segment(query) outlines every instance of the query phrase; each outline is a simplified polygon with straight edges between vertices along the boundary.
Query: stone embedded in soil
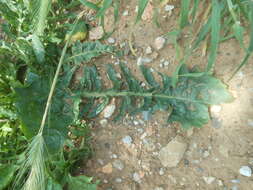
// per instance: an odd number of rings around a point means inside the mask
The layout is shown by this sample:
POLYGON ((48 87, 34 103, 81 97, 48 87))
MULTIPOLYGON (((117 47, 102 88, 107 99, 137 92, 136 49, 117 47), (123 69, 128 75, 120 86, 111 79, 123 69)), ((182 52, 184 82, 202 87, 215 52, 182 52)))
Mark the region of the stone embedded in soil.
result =
POLYGON ((252 171, 250 167, 248 166, 242 166, 239 171, 240 174, 247 177, 251 177, 252 173, 252 171))
POLYGON ((178 136, 171 141, 164 147, 160 150, 158 157, 159 158, 161 162, 164 167, 176 167, 183 157, 184 154, 187 148, 187 144, 183 142, 183 139, 179 136, 178 136))
POLYGON ((113 167, 119 170, 123 170, 124 169, 124 165, 122 161, 120 160, 115 160, 113 163, 113 167))
POLYGON ((127 10, 125 10, 122 15, 124 16, 128 16, 129 15, 129 11, 127 10))
POLYGON ((122 142, 126 145, 130 146, 131 145, 133 140, 132 141, 132 137, 128 136, 125 136, 122 140, 122 142))
POLYGON ((238 179, 232 179, 231 182, 234 183, 240 183, 240 180, 238 179))
POLYGON ((116 178, 115 181, 117 183, 121 183, 123 180, 120 178, 116 178))
POLYGON ((171 11, 175 8, 174 5, 166 5, 164 9, 165 9, 166 12, 170 12, 171 11))
POLYGON ((107 39, 108 43, 113 44, 115 43, 115 39, 111 37, 110 37, 107 39))
POLYGON ((155 40, 155 44, 154 44, 157 50, 159 50, 163 48, 165 44, 166 41, 165 38, 161 37, 157 37, 155 40))
POLYGON ((213 128, 218 129, 222 127, 222 119, 221 118, 213 117, 211 120, 211 124, 213 128))
POLYGON ((110 118, 113 114, 116 108, 117 107, 113 104, 107 106, 106 107, 103 112, 104 114, 104 118, 110 118))
POLYGON ((211 176, 207 177, 204 176, 203 179, 206 183, 206 184, 210 184, 214 182, 216 178, 211 176))
POLYGON ((159 172, 159 176, 160 174, 161 176, 165 174, 164 168, 160 168, 159 172))
POLYGON ((108 123, 107 119, 103 119, 99 121, 100 125, 103 127, 105 127, 108 123))
POLYGON ((237 186, 234 186, 230 189, 233 190, 239 190, 237 186))
POLYGON ((138 183, 141 183, 141 177, 140 176, 136 171, 133 175, 133 180, 138 183))
POLYGON ((102 168, 102 172, 108 174, 112 173, 112 165, 113 164, 109 163, 102 168))
POLYGON ((161 187, 157 187, 153 190, 163 190, 165 189, 161 187))
POLYGON ((92 40, 98 40, 102 38, 104 34, 104 31, 102 26, 97 26, 99 27, 92 28, 89 33, 89 39, 92 40))
POLYGON ((147 55, 152 54, 152 50, 151 46, 148 46, 145 51, 145 52, 147 55))

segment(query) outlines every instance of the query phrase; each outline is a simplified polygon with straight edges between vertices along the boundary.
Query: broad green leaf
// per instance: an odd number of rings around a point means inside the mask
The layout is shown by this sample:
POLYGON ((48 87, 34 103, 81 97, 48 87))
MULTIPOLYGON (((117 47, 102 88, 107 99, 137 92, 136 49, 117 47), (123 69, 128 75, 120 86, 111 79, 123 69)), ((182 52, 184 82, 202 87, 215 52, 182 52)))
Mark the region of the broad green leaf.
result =
POLYGON ((142 16, 149 1, 150 0, 138 0, 138 11, 135 23, 136 24, 140 21, 142 16))
MULTIPOLYGON (((41 117, 43 114, 45 107, 50 85, 48 78, 48 76, 44 77, 40 77, 34 74, 29 73, 28 78, 28 84, 22 88, 15 88, 17 98, 16 99, 16 107, 18 110, 18 116, 22 122, 22 130, 27 138, 31 138, 36 135, 39 129, 41 121, 41 117)), ((72 123, 73 119, 73 112, 72 105, 69 104, 67 100, 69 98, 67 93, 66 86, 62 89, 57 87, 49 112, 48 119, 45 126, 44 134, 46 145, 50 152, 54 152, 58 151, 62 143, 67 136, 68 131, 67 127, 72 123)), ((65 85, 58 85, 62 87, 65 85)))
POLYGON ((39 63, 43 63, 45 59, 45 50, 43 45, 42 42, 41 42, 39 37, 35 34, 33 34, 32 37, 32 44, 34 52, 36 56, 37 60, 39 63))
POLYGON ((213 0, 212 3, 212 8, 211 25, 211 44, 210 51, 208 59, 208 63, 207 65, 206 72, 210 72, 215 62, 216 57, 217 53, 217 50, 219 45, 219 41, 221 22, 220 14, 221 8, 219 3, 217 0, 213 0))
POLYGON ((109 45, 104 45, 102 44, 98 41, 94 42, 83 42, 85 43, 77 42, 75 43, 72 48, 72 56, 71 54, 68 58, 67 56, 66 62, 74 61, 75 63, 80 65, 82 63, 90 61, 91 59, 107 53, 111 53, 111 54, 116 52, 114 47, 109 45))
POLYGON ((97 184, 92 184, 92 178, 91 178, 84 176, 79 176, 75 177, 69 176, 68 185, 68 189, 79 190, 96 190, 97 188, 97 184))
MULTIPOLYGON (((170 116, 168 120, 170 122, 175 121, 181 123, 183 128, 196 127, 201 127, 209 121, 209 116, 208 107, 213 104, 219 104, 232 101, 233 99, 231 95, 227 90, 225 85, 222 82, 205 72, 201 72, 197 69, 193 70, 188 70, 184 64, 182 64, 177 73, 177 82, 173 85, 173 78, 161 73, 158 74, 162 77, 163 83, 162 87, 158 82, 156 82, 149 69, 142 66, 141 67, 142 72, 146 81, 150 84, 150 88, 143 88, 140 81, 135 78, 125 64, 121 63, 120 65, 121 71, 124 77, 121 81, 124 85, 120 88, 101 89, 99 92, 94 88, 95 83, 90 83, 90 85, 85 87, 84 90, 79 94, 84 98, 85 102, 92 102, 92 106, 90 107, 88 112, 95 108, 100 107, 100 98, 116 98, 121 99, 119 106, 119 110, 118 115, 113 119, 117 120, 122 117, 127 113, 134 114, 143 111, 151 111, 152 113, 158 110, 162 110, 167 111, 170 116)), ((112 73, 108 77, 114 83, 115 78, 110 76, 112 73)), ((88 73, 89 69, 86 68, 88 73)))
POLYGON ((5 165, 1 166, 0 164, 0 190, 3 190, 10 184, 14 177, 14 175, 18 167, 15 165, 5 165))

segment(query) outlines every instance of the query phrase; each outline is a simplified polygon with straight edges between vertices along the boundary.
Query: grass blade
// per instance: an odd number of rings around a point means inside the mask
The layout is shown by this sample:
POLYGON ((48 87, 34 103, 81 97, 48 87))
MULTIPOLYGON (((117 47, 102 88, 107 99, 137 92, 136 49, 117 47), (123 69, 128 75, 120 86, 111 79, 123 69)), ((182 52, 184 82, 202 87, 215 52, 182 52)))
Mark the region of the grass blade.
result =
POLYGON ((232 75, 229 80, 231 80, 234 76, 244 65, 248 63, 248 59, 249 59, 253 51, 253 2, 250 2, 250 6, 249 4, 250 8, 250 43, 245 56, 242 62, 237 68, 232 75))
POLYGON ((181 4, 180 20, 179 24, 181 29, 185 27, 185 26, 189 24, 189 22, 188 18, 190 10, 189 11, 190 7, 190 2, 192 1, 188 0, 183 0, 181 4))
POLYGON ((100 10, 99 9, 99 7, 95 4, 86 0, 79 0, 81 4, 96 11, 100 10))
POLYGON ((138 11, 136 19, 135 24, 139 22, 140 21, 146 7, 149 1, 150 0, 138 0, 138 11))
POLYGON ((111 6, 112 2, 112 0, 104 0, 103 3, 102 8, 100 8, 95 17, 96 18, 104 16, 107 9, 111 6))
POLYGON ((211 24, 211 44, 210 53, 208 58, 208 62, 206 70, 206 72, 209 72, 212 68, 215 62, 216 57, 217 53, 217 51, 219 43, 221 23, 220 23, 221 18, 220 5, 218 1, 217 0, 213 0, 212 3, 212 7, 211 24))

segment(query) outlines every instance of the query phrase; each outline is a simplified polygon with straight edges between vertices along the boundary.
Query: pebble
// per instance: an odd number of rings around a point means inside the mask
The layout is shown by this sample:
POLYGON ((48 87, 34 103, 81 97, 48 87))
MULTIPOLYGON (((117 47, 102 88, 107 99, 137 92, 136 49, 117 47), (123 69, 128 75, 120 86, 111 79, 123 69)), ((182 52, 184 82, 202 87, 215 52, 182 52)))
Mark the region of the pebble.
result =
POLYGON ((174 5, 166 5, 164 9, 165 9, 166 12, 170 12, 171 11, 175 8, 174 5))
POLYGON ((157 187, 153 190, 163 190, 165 189, 161 187, 157 187))
POLYGON ((139 125, 139 122, 135 120, 134 119, 133 123, 135 126, 139 125))
POLYGON ((129 15, 129 11, 127 10, 125 10, 122 15, 124 16, 128 16, 129 15))
POLYGON ((109 163, 102 168, 102 172, 108 174, 112 173, 112 165, 113 164, 109 163))
POLYGON ((232 179, 231 182, 234 183, 240 183, 240 180, 238 179, 232 179))
POLYGON ((131 145, 133 140, 132 139, 130 136, 125 136, 122 140, 123 143, 129 146, 131 145))
POLYGON ((108 182, 109 181, 105 179, 104 178, 103 183, 107 184, 108 182))
POLYGON ((251 119, 250 118, 247 122, 247 124, 251 127, 253 127, 253 120, 251 119))
POLYGON ((97 161, 100 165, 104 165, 104 161, 102 159, 98 159, 97 161))
POLYGON ((124 169, 124 165, 122 161, 120 160, 115 160, 113 163, 113 167, 119 170, 123 170, 124 169))
POLYGON ((164 168, 160 168, 159 172, 159 176, 160 174, 161 176, 165 174, 164 168))
POLYGON ((150 111, 143 111, 142 114, 143 120, 146 121, 150 120, 151 116, 151 115, 150 111))
POLYGON ((168 66, 170 64, 169 61, 164 61, 163 64, 164 66, 168 66))
POLYGON ((117 183, 121 183, 123 180, 120 178, 116 178, 115 181, 117 183))
POLYGON ((165 38, 161 37, 157 37, 155 40, 155 46, 157 50, 159 50, 163 48, 165 44, 166 41, 165 38))
POLYGON ((152 54, 152 50, 151 46, 148 46, 145 51, 145 52, 147 55, 152 54))
POLYGON ((223 180, 218 180, 217 182, 219 186, 223 186, 224 185, 222 181, 223 180))
POLYGON ((238 190, 238 187, 236 186, 234 186, 230 189, 233 190, 238 190))
POLYGON ((119 157, 115 154, 112 154, 111 158, 116 159, 119 157))
POLYGON ((252 171, 250 167, 248 166, 242 166, 239 171, 240 174, 247 177, 251 177, 252 173, 252 171))
POLYGON ((111 37, 110 37, 107 39, 108 43, 113 44, 115 43, 115 39, 111 37))
POLYGON ((133 175, 133 180, 138 183, 141 183, 141 177, 140 176, 136 171, 133 175))
POLYGON ((220 105, 212 105, 210 108, 211 114, 214 113, 214 114, 219 113, 220 113, 220 112, 222 108, 220 105))
POLYGON ((179 136, 177 136, 164 147, 160 150, 158 157, 159 158, 161 162, 164 167, 176 167, 181 160, 182 159, 187 147, 187 144, 183 142, 183 139, 179 136))
POLYGON ((107 119, 101 119, 103 120, 99 120, 101 121, 99 122, 102 127, 106 126, 108 123, 107 119))
POLYGON ((222 127, 222 119, 215 117, 214 116, 211 120, 211 124, 213 128, 218 129, 222 127))
POLYGON ((216 178, 211 176, 207 177, 203 176, 204 181, 208 184, 210 184, 214 182, 216 178))
POLYGON ((207 151, 204 151, 203 156, 205 158, 206 158, 211 154, 207 151))
POLYGON ((116 108, 117 107, 113 104, 107 106, 106 107, 103 112, 104 112, 104 118, 110 118, 113 114, 116 108))
POLYGON ((102 26, 97 26, 99 27, 92 28, 89 33, 89 39, 92 40, 97 40, 102 38, 104 34, 104 31, 102 26))

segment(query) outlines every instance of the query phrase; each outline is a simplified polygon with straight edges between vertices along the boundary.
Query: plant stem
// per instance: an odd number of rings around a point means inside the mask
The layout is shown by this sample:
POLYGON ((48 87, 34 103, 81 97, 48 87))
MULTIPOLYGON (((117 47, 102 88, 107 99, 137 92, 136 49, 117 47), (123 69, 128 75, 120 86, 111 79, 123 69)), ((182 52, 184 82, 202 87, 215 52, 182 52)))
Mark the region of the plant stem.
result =
POLYGON ((51 104, 54 91, 55 91, 56 84, 58 79, 62 64, 63 64, 66 52, 70 42, 71 36, 72 36, 75 29, 79 20, 83 15, 83 12, 81 12, 78 16, 74 23, 73 29, 71 31, 68 39, 67 40, 62 52, 59 63, 58 64, 56 72, 50 89, 49 95, 47 100, 45 110, 42 119, 40 127, 39 132, 38 134, 42 134, 45 124, 49 108, 51 104))

